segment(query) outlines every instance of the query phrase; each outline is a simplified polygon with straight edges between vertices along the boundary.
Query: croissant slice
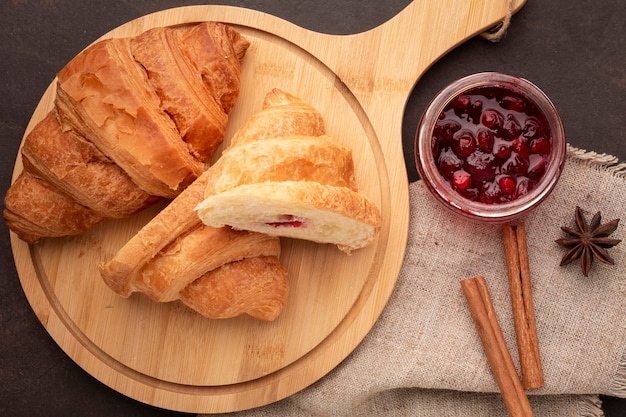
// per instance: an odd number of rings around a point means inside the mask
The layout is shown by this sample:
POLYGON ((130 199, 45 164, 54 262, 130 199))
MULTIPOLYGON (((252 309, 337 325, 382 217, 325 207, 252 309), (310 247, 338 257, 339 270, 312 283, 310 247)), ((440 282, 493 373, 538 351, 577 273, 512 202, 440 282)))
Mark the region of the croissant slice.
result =
POLYGON ((256 233, 235 231, 230 228, 213 228, 201 225, 173 241, 141 269, 135 283, 135 288, 139 291, 144 293, 154 300, 160 302, 173 301, 178 299, 180 292, 198 277, 225 264, 247 258, 261 256, 280 256, 280 244, 278 238, 256 233))
POLYGON ((26 169, 41 178, 45 178, 49 183, 71 197, 78 203, 89 208, 102 217, 119 218, 130 216, 154 202, 154 198, 139 188, 123 170, 100 152, 96 147, 73 131, 63 132, 52 110, 25 138, 21 153, 26 169))
POLYGON ((235 317, 245 313, 260 320, 271 321, 278 317, 286 303, 288 292, 287 272, 276 257, 268 257, 260 256, 226 264, 209 272, 186 287, 180 294, 180 300, 186 305, 207 318, 218 319, 223 319, 235 317))
POLYGON ((334 244, 347 253, 370 244, 375 239, 381 224, 381 215, 377 207, 357 189, 351 151, 321 133, 314 134, 310 124, 303 122, 322 118, 315 109, 298 98, 275 88, 266 96, 263 109, 255 115, 235 134, 235 138, 220 160, 209 171, 203 201, 195 208, 203 223, 213 227, 231 226, 235 229, 334 244), (261 132, 272 129, 279 125, 288 131, 293 131, 293 136, 269 136, 261 132), (298 109, 298 117, 293 118, 294 108, 298 109), (283 117, 292 122, 283 122, 283 117))
MULTIPOLYGON (((171 117, 183 139, 187 144, 193 156, 203 162, 207 162, 223 140, 228 118, 218 99, 204 82, 200 73, 190 59, 185 55, 184 50, 197 42, 187 36, 184 44, 182 40, 182 30, 169 28, 155 28, 145 32, 131 40, 131 49, 134 57, 144 68, 151 84, 161 101, 161 109, 171 117)), ((233 54, 233 45, 228 42, 222 43, 231 50, 215 56, 207 57, 210 61, 222 60, 225 53, 233 54)), ((227 88, 232 89, 231 95, 236 98, 239 91, 239 83, 229 83, 227 88)), ((239 72, 239 65, 234 65, 227 70, 234 72, 239 72)), ((221 25, 219 23, 207 22, 199 26, 221 25)), ((209 51, 218 53, 213 48, 209 51)), ((197 31, 191 33, 203 33, 197 31)))
POLYGON ((5 208, 3 212, 3 216, 6 223, 20 238, 28 243, 35 243, 43 236, 54 237, 79 234, 99 223, 103 218, 90 209, 79 204, 70 197, 51 186, 48 182, 36 177, 29 172, 23 171, 19 176, 5 195, 5 208))
POLYGON ((283 181, 281 182, 267 182, 242 185, 206 198, 197 208, 199 215, 204 223, 213 227, 231 226, 236 229, 253 231, 266 234, 308 240, 320 243, 336 244, 343 251, 349 253, 353 250, 366 246, 373 241, 380 226, 380 213, 374 204, 361 194, 344 187, 329 186, 309 181, 283 181))
POLYGON ((172 198, 204 171, 204 165, 192 157, 178 133, 174 124, 165 112, 161 111, 159 98, 151 87, 142 68, 132 57, 129 38, 102 40, 78 55, 59 72, 58 76, 56 105, 62 122, 88 139, 117 164, 145 191, 152 195, 172 198))

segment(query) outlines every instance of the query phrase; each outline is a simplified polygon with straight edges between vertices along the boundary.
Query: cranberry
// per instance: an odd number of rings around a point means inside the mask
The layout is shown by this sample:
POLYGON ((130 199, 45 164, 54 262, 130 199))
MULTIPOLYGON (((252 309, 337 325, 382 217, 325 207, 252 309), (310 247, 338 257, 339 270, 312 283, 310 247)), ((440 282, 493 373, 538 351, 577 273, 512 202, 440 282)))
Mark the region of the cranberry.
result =
POLYGON ((452 143, 453 137, 455 132, 459 131, 462 127, 460 123, 454 120, 447 119, 437 123, 434 130, 434 136, 443 144, 447 145, 452 143))
POLYGON ((549 141, 543 137, 539 137, 534 139, 533 139, 530 145, 530 152, 534 154, 543 155, 548 155, 551 150, 551 146, 549 141))
POLYGON ((462 167, 463 163, 454 152, 450 148, 446 148, 439 154, 438 163, 438 167, 441 173, 448 179, 452 178, 454 172, 462 167))
POLYGON ((503 194, 512 194, 515 192, 516 188, 516 183, 515 181, 512 177, 508 176, 504 176, 499 179, 498 183, 503 194))
POLYGON ((473 153, 477 146, 477 143, 472 132, 466 129, 464 129, 457 132, 454 136, 452 147, 455 154, 461 158, 466 157, 473 153))
POLYGON ((469 109, 470 105, 470 97, 466 95, 462 94, 458 96, 453 100, 452 105, 458 117, 465 113, 469 109))
POLYGON ((492 152, 494 143, 494 135, 491 131, 484 128, 480 128, 477 133, 476 138, 478 147, 481 151, 489 153, 492 152))
POLYGON ((511 142, 511 146, 514 151, 519 155, 523 157, 528 157, 528 156, 530 152, 528 144, 528 139, 522 136, 519 136, 511 142))
POLYGON ((496 142, 493 149, 493 155, 498 158, 504 160, 508 159, 512 153, 512 149, 511 145, 507 142, 499 139, 496 142))
POLYGON ((493 164, 494 159, 495 159, 493 155, 477 150, 467 157, 463 166, 464 168, 472 177, 476 182, 490 181, 495 178, 495 168, 493 164))
POLYGON ((493 130, 497 130, 502 128, 504 123, 504 118, 502 114, 498 111, 494 109, 489 109, 484 111, 481 117, 481 123, 486 127, 493 130))
POLYGON ((459 170, 454 173, 451 181, 453 185, 454 186, 458 189, 463 190, 467 189, 470 185, 471 183, 471 179, 470 174, 462 170, 459 170))
POLYGON ((525 106, 525 101, 520 97, 510 95, 506 95, 499 99, 498 102, 502 108, 512 111, 520 112, 520 113, 524 112, 525 106))

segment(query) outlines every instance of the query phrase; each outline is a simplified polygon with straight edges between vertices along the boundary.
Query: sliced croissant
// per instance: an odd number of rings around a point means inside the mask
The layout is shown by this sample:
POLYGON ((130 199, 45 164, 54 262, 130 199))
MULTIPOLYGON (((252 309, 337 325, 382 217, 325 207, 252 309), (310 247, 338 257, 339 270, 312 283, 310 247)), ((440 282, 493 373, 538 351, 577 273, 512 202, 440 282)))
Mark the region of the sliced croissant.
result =
POLYGON ((351 151, 325 136, 323 129, 316 130, 310 120, 319 120, 319 113, 300 99, 275 88, 268 94, 261 112, 251 118, 236 135, 235 139, 215 166, 209 170, 204 199, 196 208, 203 223, 213 227, 231 226, 236 229, 334 244, 347 253, 370 244, 376 237, 381 221, 380 211, 371 201, 357 190, 351 151), (304 132, 294 132, 298 136, 270 135, 260 134, 266 129, 271 131, 271 126, 284 125, 283 112, 295 131, 299 125, 305 126, 304 132))
POLYGON ((235 135, 230 146, 216 163, 205 172, 144 227, 108 262, 100 266, 102 277, 113 290, 123 296, 139 291, 156 301, 180 301, 205 317, 228 318, 244 313, 263 320, 274 320, 285 304, 288 291, 287 272, 279 263, 280 248, 278 235, 336 244, 346 252, 365 246, 373 241, 380 226, 379 209, 357 190, 351 151, 333 138, 326 135, 322 117, 312 106, 276 88, 266 96, 263 109, 249 119, 235 135))
POLYGON ((212 195, 199 204, 197 209, 204 223, 216 227, 228 225, 236 229, 253 231, 270 235, 309 240, 314 242, 335 244, 343 251, 349 253, 353 250, 365 247, 373 241, 380 226, 380 212, 369 200, 359 193, 344 187, 330 186, 311 181, 282 181, 240 185, 229 190, 212 195))

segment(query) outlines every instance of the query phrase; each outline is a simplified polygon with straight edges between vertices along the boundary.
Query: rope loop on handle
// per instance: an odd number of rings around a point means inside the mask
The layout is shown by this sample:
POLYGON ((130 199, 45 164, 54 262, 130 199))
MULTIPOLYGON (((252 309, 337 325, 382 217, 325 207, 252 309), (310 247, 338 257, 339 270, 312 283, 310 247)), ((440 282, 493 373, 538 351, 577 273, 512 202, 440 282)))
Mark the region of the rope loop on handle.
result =
POLYGON ((492 42, 497 42, 501 40, 504 36, 511 23, 511 20, 513 12, 513 8, 514 0, 508 0, 506 13, 501 23, 494 27, 480 34, 481 37, 492 42))

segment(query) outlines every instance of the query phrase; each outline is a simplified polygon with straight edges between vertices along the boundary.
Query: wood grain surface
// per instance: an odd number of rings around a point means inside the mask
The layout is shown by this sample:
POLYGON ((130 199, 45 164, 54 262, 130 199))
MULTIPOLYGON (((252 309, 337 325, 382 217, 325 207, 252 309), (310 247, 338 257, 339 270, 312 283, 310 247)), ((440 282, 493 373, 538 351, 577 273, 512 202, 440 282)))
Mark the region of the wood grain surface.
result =
MULTIPOLYGON (((295 393, 324 376, 352 351, 372 327, 388 300, 402 263, 408 231, 408 183, 401 142, 402 117, 406 100, 419 76, 442 55, 461 42, 501 21, 508 3, 502 0, 416 0, 393 19, 370 31, 354 35, 329 35, 312 32, 270 15, 251 10, 224 6, 192 6, 162 11, 134 20, 102 36, 107 37, 131 36, 153 27, 212 20, 230 23, 252 43, 242 64, 241 95, 228 124, 227 138, 260 107, 265 94, 275 86, 300 97, 316 107, 325 118, 328 133, 353 150, 358 186, 380 207, 384 222, 376 243, 347 256, 332 246, 284 239, 281 260, 289 271, 290 293, 287 305, 277 320, 268 324, 245 316, 223 321, 204 319, 178 303, 157 304, 138 294, 124 300, 106 288, 97 271, 97 264, 107 260, 163 206, 159 205, 126 220, 106 221, 81 236, 47 240, 30 246, 11 235, 17 270, 28 301, 50 335, 73 360, 100 381, 136 400, 171 410, 210 413, 241 410, 273 402, 295 393)), ((53 105, 54 82, 44 94, 29 123, 27 134, 53 105)), ((15 164, 14 179, 23 168, 19 157, 15 164)), ((522 6, 523 0, 515 2, 516 9, 522 6)))

